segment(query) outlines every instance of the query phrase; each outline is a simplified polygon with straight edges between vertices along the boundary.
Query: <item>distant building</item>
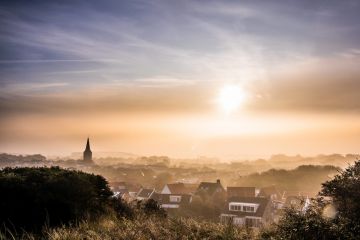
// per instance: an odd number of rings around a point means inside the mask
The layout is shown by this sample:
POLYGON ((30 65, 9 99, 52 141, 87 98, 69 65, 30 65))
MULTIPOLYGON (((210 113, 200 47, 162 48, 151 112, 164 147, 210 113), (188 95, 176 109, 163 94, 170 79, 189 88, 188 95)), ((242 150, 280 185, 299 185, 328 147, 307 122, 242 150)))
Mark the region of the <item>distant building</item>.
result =
POLYGON ((92 152, 90 148, 89 138, 88 137, 86 147, 84 152, 83 153, 83 159, 84 163, 93 163, 92 158, 92 152))
POLYGON ((230 197, 228 200, 225 208, 220 216, 220 217, 222 223, 227 223, 231 222, 235 225, 251 227, 258 228, 268 224, 272 222, 272 212, 271 201, 269 198, 249 197, 230 197))

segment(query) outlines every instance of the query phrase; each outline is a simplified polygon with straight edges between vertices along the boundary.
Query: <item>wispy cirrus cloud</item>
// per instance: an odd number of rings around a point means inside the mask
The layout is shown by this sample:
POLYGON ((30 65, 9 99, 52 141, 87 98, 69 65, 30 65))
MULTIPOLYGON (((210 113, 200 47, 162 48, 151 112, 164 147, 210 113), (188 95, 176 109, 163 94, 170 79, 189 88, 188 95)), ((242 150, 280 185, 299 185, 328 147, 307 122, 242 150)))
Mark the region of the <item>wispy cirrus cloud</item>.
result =
POLYGON ((250 88, 254 85, 274 81, 273 74, 291 65, 295 65, 313 58, 324 58, 341 53, 351 57, 357 53, 346 49, 358 49, 357 45, 348 39, 358 39, 360 34, 350 23, 357 23, 356 6, 350 4, 322 4, 300 3, 284 4, 280 1, 258 2, 244 1, 240 2, 224 1, 210 1, 205 4, 201 1, 186 1, 175 4, 166 3, 162 1, 135 1, 131 3, 119 3, 111 0, 100 6, 91 1, 78 8, 66 2, 57 4, 49 3, 36 7, 25 4, 14 12, 14 6, 10 4, 2 9, 0 20, 3 26, 0 37, 2 56, 0 63, 1 76, 0 85, 6 85, 8 89, 17 84, 43 84, 47 82, 62 82, 65 74, 68 86, 65 90, 96 87, 100 88, 108 85, 161 87, 186 85, 194 83, 204 84, 208 82, 248 84, 250 88), (349 9, 349 16, 341 21, 335 21, 344 9, 349 9))

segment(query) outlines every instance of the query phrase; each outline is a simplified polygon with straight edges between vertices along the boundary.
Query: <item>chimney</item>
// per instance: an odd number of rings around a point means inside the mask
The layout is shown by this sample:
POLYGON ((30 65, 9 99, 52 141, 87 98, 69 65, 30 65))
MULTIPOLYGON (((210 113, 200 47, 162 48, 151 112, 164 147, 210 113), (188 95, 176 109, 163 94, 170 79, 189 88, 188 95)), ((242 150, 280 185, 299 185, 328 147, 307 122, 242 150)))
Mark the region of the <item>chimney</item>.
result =
POLYGON ((220 184, 220 179, 217 179, 216 183, 217 181, 217 184, 220 184))

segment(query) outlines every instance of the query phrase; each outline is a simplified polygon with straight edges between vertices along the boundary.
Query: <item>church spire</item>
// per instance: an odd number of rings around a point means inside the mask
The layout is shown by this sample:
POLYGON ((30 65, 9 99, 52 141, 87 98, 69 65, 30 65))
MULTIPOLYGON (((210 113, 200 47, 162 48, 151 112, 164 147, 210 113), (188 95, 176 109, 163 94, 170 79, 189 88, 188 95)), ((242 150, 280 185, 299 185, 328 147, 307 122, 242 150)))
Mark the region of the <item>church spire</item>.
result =
POLYGON ((90 148, 90 143, 89 138, 88 136, 85 150, 83 154, 83 161, 87 163, 92 163, 92 152, 90 148))
POLYGON ((86 147, 85 151, 91 151, 90 146, 89 138, 88 136, 87 141, 86 147))

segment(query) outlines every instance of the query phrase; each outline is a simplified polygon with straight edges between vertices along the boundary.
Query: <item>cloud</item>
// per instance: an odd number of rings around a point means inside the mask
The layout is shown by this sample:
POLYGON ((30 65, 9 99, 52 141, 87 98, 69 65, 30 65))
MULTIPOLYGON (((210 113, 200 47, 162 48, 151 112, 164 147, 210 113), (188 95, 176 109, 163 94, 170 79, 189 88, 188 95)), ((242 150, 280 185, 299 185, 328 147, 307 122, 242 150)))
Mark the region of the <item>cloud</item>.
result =
POLYGON ((158 76, 160 77, 148 78, 140 79, 136 79, 135 82, 140 83, 140 87, 156 87, 154 88, 161 87, 173 87, 190 85, 194 85, 196 82, 195 80, 181 79, 174 78, 170 77, 158 76))
POLYGON ((256 99, 250 104, 249 108, 260 111, 278 111, 301 112, 337 112, 360 113, 360 103, 358 100, 358 89, 360 89, 360 69, 357 67, 360 63, 360 58, 351 57, 350 59, 347 57, 337 58, 317 58, 311 59, 307 62, 290 67, 283 73, 274 74, 269 80, 258 85, 254 83, 252 90, 263 97, 256 99))
POLYGON ((209 1, 206 5, 201 1, 183 1, 175 5, 159 1, 137 1, 130 3, 110 1, 100 5, 91 1, 81 7, 64 2, 60 4, 47 3, 41 6, 22 5, 14 12, 14 6, 10 4, 1 10, 1 51, 5 52, 0 61, 2 93, 9 97, 41 97, 35 101, 47 101, 53 97, 66 105, 69 98, 74 97, 78 102, 76 95, 87 94, 96 107, 96 101, 103 102, 104 96, 93 92, 102 88, 112 96, 117 91, 125 96, 111 98, 111 106, 118 104, 137 109, 147 106, 149 101, 159 102, 159 108, 164 105, 156 96, 165 88, 174 88, 171 96, 162 96, 169 100, 165 108, 190 109, 186 100, 184 106, 175 101, 183 102, 183 98, 194 98, 194 109, 213 98, 218 86, 229 83, 241 83, 254 95, 263 96, 249 103, 249 109, 315 109, 319 110, 334 109, 356 109, 353 90, 357 85, 357 73, 349 69, 338 68, 339 77, 325 72, 321 65, 337 66, 344 56, 353 59, 357 57, 359 46, 346 39, 358 39, 357 23, 358 17, 350 4, 310 4, 310 2, 285 4, 275 1, 270 3, 254 2, 209 1), (279 74, 284 68, 292 69, 313 58, 324 58, 335 55, 340 58, 331 62, 311 63, 318 73, 305 75, 300 70, 294 71, 286 77, 279 74), (333 22, 339 15, 342 9, 349 9, 349 15, 341 21, 333 22), (130 90, 143 95, 144 101, 139 100, 125 91, 130 90), (194 90, 184 94, 183 89, 192 85, 194 90), (351 87, 342 86, 345 80, 351 87), (140 88, 149 88, 146 92, 140 88), (321 100, 315 97, 320 94, 321 100))

